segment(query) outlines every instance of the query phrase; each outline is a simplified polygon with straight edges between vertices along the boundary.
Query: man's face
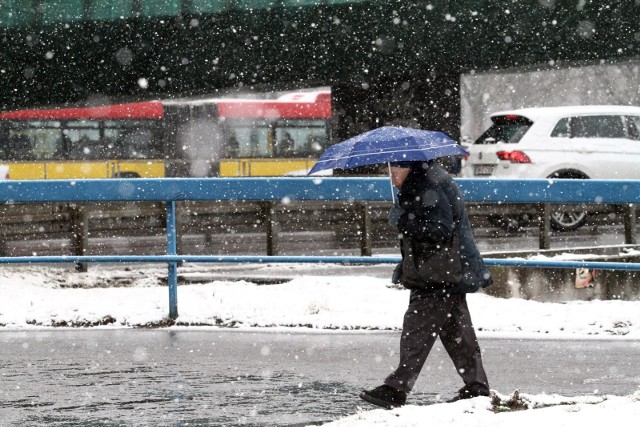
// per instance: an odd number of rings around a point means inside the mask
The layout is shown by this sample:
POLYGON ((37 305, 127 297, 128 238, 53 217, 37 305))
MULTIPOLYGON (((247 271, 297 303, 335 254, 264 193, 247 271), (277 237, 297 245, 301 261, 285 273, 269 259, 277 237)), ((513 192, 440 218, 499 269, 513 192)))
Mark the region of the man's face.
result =
POLYGON ((410 168, 404 168, 391 166, 389 169, 390 173, 391 179, 392 184, 399 189, 401 188, 410 171, 410 168))

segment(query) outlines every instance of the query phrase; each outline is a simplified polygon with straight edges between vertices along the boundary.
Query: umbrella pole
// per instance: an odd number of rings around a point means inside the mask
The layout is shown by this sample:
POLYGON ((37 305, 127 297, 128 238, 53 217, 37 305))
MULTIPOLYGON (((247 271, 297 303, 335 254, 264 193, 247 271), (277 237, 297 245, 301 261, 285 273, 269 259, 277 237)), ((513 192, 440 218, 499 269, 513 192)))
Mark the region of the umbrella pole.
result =
POLYGON ((393 205, 395 206, 395 196, 392 179, 391 174, 390 166, 390 162, 387 163, 388 167, 388 171, 390 180, 390 186, 392 198, 393 205))

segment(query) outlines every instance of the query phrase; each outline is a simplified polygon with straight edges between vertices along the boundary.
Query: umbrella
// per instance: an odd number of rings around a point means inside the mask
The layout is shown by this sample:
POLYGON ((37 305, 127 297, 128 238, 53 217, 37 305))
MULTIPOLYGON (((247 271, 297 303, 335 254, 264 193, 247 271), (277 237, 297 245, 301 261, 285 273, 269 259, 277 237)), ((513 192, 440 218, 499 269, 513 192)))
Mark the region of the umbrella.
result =
POLYGON ((329 147, 310 171, 309 174, 328 169, 349 169, 367 165, 384 164, 392 162, 425 161, 447 156, 469 155, 462 147, 444 133, 437 131, 430 131, 411 128, 391 126, 387 127, 381 127, 361 134, 345 141, 329 147))

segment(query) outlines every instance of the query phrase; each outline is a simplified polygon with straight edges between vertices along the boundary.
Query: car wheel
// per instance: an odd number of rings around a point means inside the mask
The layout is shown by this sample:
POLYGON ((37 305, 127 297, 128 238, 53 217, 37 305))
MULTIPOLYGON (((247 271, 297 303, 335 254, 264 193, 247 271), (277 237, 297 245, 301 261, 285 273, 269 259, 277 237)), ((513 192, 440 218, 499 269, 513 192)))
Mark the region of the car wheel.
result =
POLYGON ((584 225, 587 219, 587 213, 583 211, 552 211, 550 217, 550 224, 553 229, 559 231, 571 231, 576 230, 584 225))
MULTIPOLYGON (((574 231, 581 227, 586 223, 587 217, 587 213, 583 211, 569 211, 556 209, 552 206, 551 208, 550 221, 551 228, 557 231, 574 231)), ((588 177, 580 172, 576 171, 565 171, 561 172, 556 172, 547 178, 576 179, 588 179, 588 177)))

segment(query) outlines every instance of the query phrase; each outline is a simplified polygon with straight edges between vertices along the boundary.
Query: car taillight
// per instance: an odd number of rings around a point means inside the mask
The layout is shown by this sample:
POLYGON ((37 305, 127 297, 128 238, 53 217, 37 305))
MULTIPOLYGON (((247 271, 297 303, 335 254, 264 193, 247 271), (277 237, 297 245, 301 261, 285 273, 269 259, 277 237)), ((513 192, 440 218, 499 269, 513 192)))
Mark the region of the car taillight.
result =
POLYGON ((496 154, 500 160, 507 160, 513 163, 531 163, 531 160, 528 155, 521 151, 513 151, 509 152, 505 151, 500 151, 496 153, 496 154))

